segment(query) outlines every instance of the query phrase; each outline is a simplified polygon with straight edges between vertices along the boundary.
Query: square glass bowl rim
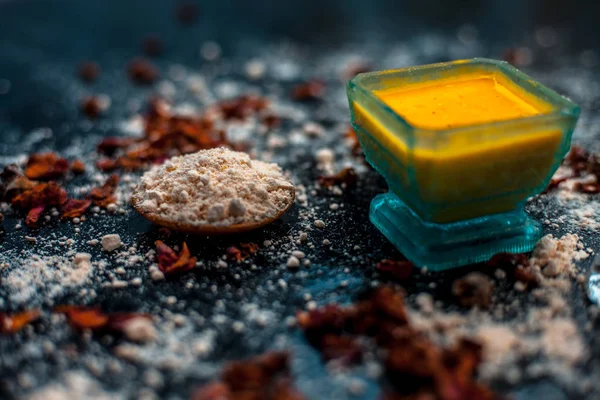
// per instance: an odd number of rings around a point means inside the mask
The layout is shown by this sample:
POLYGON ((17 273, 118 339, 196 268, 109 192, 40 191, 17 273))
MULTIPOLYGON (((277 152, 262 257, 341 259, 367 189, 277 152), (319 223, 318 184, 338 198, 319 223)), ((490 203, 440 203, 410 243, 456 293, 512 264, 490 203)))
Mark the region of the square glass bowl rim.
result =
POLYGON ((484 127, 495 127, 501 129, 509 129, 525 123, 544 124, 563 119, 578 118, 580 111, 580 107, 569 99, 561 95, 530 77, 507 62, 485 58, 474 58, 472 59, 460 60, 415 66, 398 69, 392 69, 362 73, 358 74, 347 83, 347 91, 358 90, 393 119, 401 124, 404 128, 414 131, 429 132, 433 134, 441 134, 450 135, 454 133, 461 133, 471 130, 475 131, 484 127), (365 88, 361 82, 364 78, 386 74, 408 74, 417 71, 449 69, 454 66, 463 64, 484 65, 492 65, 516 84, 528 92, 538 97, 545 97, 553 108, 550 112, 498 121, 486 122, 461 126, 448 129, 431 129, 414 126, 393 110, 371 91, 365 88), (533 87, 529 88, 523 86, 520 82, 530 82, 533 87))

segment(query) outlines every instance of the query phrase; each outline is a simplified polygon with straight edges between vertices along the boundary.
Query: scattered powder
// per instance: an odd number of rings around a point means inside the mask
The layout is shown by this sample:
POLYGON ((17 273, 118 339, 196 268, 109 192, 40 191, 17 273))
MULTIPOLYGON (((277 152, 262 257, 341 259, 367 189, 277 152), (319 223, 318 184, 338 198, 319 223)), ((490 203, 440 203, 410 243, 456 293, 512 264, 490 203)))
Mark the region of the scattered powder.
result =
POLYGON ((530 265, 536 270, 541 271, 545 277, 553 277, 561 275, 566 275, 573 276, 577 273, 574 261, 579 261, 589 257, 589 254, 583 250, 579 240, 579 236, 575 234, 568 234, 559 239, 554 238, 552 235, 546 235, 539 241, 533 251, 530 261, 530 265))
POLYGON ((143 317, 137 317, 128 321, 124 326, 123 331, 126 337, 130 340, 143 343, 153 341, 157 339, 157 335, 156 330, 153 323, 150 319, 143 317))
POLYGON ((325 225, 324 221, 320 220, 315 220, 314 222, 314 226, 318 228, 324 228, 325 226, 325 225))
POLYGON ((470 337, 479 341, 484 346, 484 359, 479 371, 479 378, 486 382, 501 381, 514 385, 523 380, 547 376, 569 390, 580 391, 585 390, 584 379, 579 368, 586 360, 590 352, 572 315, 569 292, 564 290, 578 275, 576 262, 589 256, 577 235, 567 234, 558 239, 546 234, 537 244, 529 261, 529 270, 539 277, 540 287, 527 294, 512 292, 509 299, 491 305, 490 309, 485 312, 475 309, 466 314, 443 311, 426 295, 420 294, 414 297, 417 308, 410 312, 411 323, 438 343, 452 343, 463 337, 470 337), (531 303, 524 296, 533 296, 536 301, 531 303), (529 302, 528 307, 523 307, 522 300, 529 302))
POLYGON ((300 266, 300 262, 298 258, 295 256, 293 255, 289 257, 287 261, 287 267, 290 268, 297 268, 300 266))
POLYGON ((104 251, 111 252, 122 246, 122 243, 119 235, 117 234, 110 234, 103 236, 101 240, 101 244, 104 251))
POLYGON ((115 393, 106 392, 100 387, 99 383, 82 372, 69 372, 64 375, 61 383, 51 383, 28 396, 28 400, 53 400, 76 399, 114 400, 121 399, 124 397, 115 393))
POLYGON ((9 297, 11 301, 18 303, 24 303, 30 300, 38 293, 44 293, 44 300, 50 300, 62 294, 64 289, 68 289, 81 285, 87 281, 92 272, 91 255, 87 253, 77 253, 73 256, 43 256, 34 255, 16 262, 14 267, 3 281, 3 285, 9 289, 9 297))
POLYGON ((285 177, 280 167, 276 165, 250 159, 246 153, 236 152, 221 147, 171 159, 164 164, 153 168, 142 177, 141 183, 133 197, 139 208, 144 212, 157 216, 158 218, 193 226, 227 226, 244 223, 256 223, 275 218, 285 210, 294 201, 294 187, 291 181, 285 177))

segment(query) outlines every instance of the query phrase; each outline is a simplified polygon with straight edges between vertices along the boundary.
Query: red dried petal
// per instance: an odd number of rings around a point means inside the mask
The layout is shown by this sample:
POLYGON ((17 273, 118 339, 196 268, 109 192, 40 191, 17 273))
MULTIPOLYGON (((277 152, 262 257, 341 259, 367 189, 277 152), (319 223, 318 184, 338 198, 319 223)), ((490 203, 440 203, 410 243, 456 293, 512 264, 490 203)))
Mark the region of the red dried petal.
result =
POLYGON ((183 243, 181 252, 177 255, 171 248, 161 241, 157 239, 156 243, 157 251, 157 261, 159 268, 164 274, 169 274, 185 272, 195 268, 196 261, 196 257, 190 257, 190 252, 185 242, 183 243))
POLYGON ((88 82, 92 82, 96 80, 99 75, 101 71, 99 65, 94 62, 89 61, 82 63, 79 67, 79 71, 78 71, 80 78, 84 81, 88 82))
POLYGON ((521 253, 499 253, 494 255, 490 260, 486 262, 487 266, 493 268, 498 268, 508 270, 516 268, 518 266, 529 266, 529 259, 525 254, 521 253))
POLYGON ((128 75, 131 81, 138 84, 151 84, 158 79, 160 74, 157 68, 153 64, 146 60, 142 59, 133 59, 129 64, 127 70, 128 75))
POLYGON ((250 254, 254 254, 258 252, 259 251, 259 247, 258 244, 251 242, 247 242, 249 243, 242 243, 241 242, 240 247, 246 251, 250 254))
POLYGON ((262 120, 264 125, 268 128, 271 129, 276 127, 281 124, 281 120, 282 119, 277 116, 272 114, 267 114, 269 115, 264 116, 262 120))
POLYGON ((80 160, 73 160, 71 164, 71 171, 75 174, 81 174, 85 172, 85 164, 80 160))
POLYGON ((92 204, 92 200, 88 199, 80 199, 82 200, 74 199, 69 199, 61 206, 61 219, 67 219, 74 218, 82 216, 92 204))
POLYGON ((118 164, 116 160, 108 159, 101 159, 96 162, 96 167, 101 171, 105 172, 109 172, 113 171, 118 168, 118 164))
MULTIPOLYGON (((98 160, 97 167, 103 171, 112 171, 116 169, 131 171, 138 170, 152 164, 159 164, 174 155, 191 153, 206 149, 227 145, 226 136, 224 131, 215 127, 211 118, 200 116, 183 116, 171 114, 168 104, 157 98, 151 100, 150 107, 144 118, 144 136, 138 139, 128 138, 106 138, 98 146, 98 152, 114 158, 98 160), (117 152, 119 157, 114 157, 117 152)), ((219 108, 223 105, 226 114, 243 117, 262 110, 266 105, 266 100, 256 96, 244 96, 214 107, 219 108)))
POLYGON ((53 181, 48 183, 40 183, 12 198, 11 203, 15 208, 18 208, 24 211, 28 211, 28 215, 26 219, 26 224, 29 226, 34 226, 47 206, 60 206, 66 201, 67 197, 66 191, 53 181))
POLYGON ((448 349, 441 348, 411 327, 404 306, 404 291, 390 286, 382 286, 372 290, 363 300, 352 306, 344 308, 329 305, 313 311, 298 314, 298 324, 304 331, 309 342, 319 350, 325 359, 341 357, 343 361, 351 362, 358 359, 361 355, 357 340, 359 336, 369 336, 375 338, 379 347, 385 351, 375 353, 385 355, 384 364, 388 382, 392 386, 384 393, 384 398, 389 400, 412 399, 466 399, 489 400, 497 398, 490 390, 475 382, 474 377, 481 360, 481 344, 468 340, 461 340, 456 347, 448 349))
POLYGON ((58 156, 56 153, 51 152, 47 153, 37 153, 30 156, 26 164, 25 175, 30 179, 43 180, 56 179, 65 175, 69 169, 69 165, 67 160, 58 156))
POLYGON ((86 96, 81 102, 81 110, 88 118, 93 119, 98 117, 105 110, 105 106, 98 96, 86 96))
POLYGON ((234 246, 230 246, 230 247, 226 249, 226 256, 229 260, 236 261, 241 261, 247 257, 249 255, 246 253, 242 253, 238 248, 234 246))
POLYGON ((113 137, 104 138, 98 145, 97 149, 98 152, 109 156, 112 156, 117 150, 125 148, 132 145, 135 141, 131 138, 113 137))
POLYGON ((115 313, 110 313, 108 316, 108 320, 106 326, 106 328, 116 332, 123 333, 129 323, 139 318, 151 320, 151 316, 147 314, 131 312, 117 312, 115 313))
POLYGON ((36 226, 39 219, 45 210, 46 206, 42 205, 41 206, 37 206, 29 210, 29 212, 28 212, 25 220, 25 224, 29 227, 34 227, 36 226))
POLYGON ((143 39, 142 45, 142 49, 145 54, 150 57, 154 57, 158 56, 163 53, 164 47, 164 42, 159 38, 155 36, 149 36, 143 39))
POLYGON ((268 104, 268 100, 262 97, 253 95, 244 95, 233 99, 222 101, 218 106, 221 112, 226 120, 233 119, 238 119, 242 120, 253 114, 254 114, 266 108, 268 104))
POLYGON ((90 195, 92 200, 94 204, 100 207, 106 207, 110 204, 116 202, 116 198, 114 194, 118 186, 119 180, 119 175, 114 174, 109 177, 101 187, 96 187, 91 190, 90 195))
POLYGON ((463 277, 454 281, 452 287, 452 292, 454 296, 456 296, 460 304, 467 307, 480 306, 478 307, 488 308, 491 302, 491 297, 493 289, 493 282, 485 275, 478 272, 471 272, 463 277))
POLYGON ((600 193, 600 186, 597 182, 592 184, 582 184, 576 185, 575 189, 580 192, 582 193, 591 194, 595 194, 600 193))
POLYGON ((279 374, 287 374, 289 371, 288 365, 289 361, 289 355, 285 352, 269 352, 248 360, 230 362, 224 369, 221 375, 223 380, 232 392, 259 391, 266 389, 277 378, 279 374))
POLYGON ((347 187, 352 187, 356 186, 358 179, 356 172, 353 167, 346 167, 336 174, 329 176, 322 176, 318 177, 318 181, 321 186, 326 187, 330 187, 334 185, 341 185, 343 184, 347 187))
POLYGON ((21 313, 12 314, 0 313, 0 333, 5 334, 12 334, 18 332, 25 326, 39 318, 40 314, 39 310, 28 310, 30 311, 19 312, 21 313))
POLYGON ((408 260, 398 261, 385 259, 379 262, 378 262, 376 266, 378 270, 386 274, 388 274, 392 277, 399 280, 404 280, 409 278, 411 274, 414 269, 414 264, 408 260))
POLYGON ((347 336, 333 335, 326 335, 321 338, 321 342, 319 346, 323 359, 327 361, 332 360, 337 360, 347 365, 359 363, 362 359, 363 353, 362 349, 355 339, 347 336))
POLYGON ((199 16, 199 9, 197 5, 192 2, 187 1, 178 5, 176 9, 176 17, 179 22, 185 25, 190 25, 196 22, 199 16))
POLYGON ((55 311, 66 315, 70 323, 74 328, 81 329, 88 329, 97 330, 105 327, 109 321, 109 316, 105 314, 98 307, 83 307, 67 305, 62 306, 58 306, 55 311))
POLYGON ((191 400, 230 400, 231 392, 226 384, 219 382, 213 382, 199 388, 194 391, 191 397, 191 400))
POLYGON ((325 83, 319 80, 313 80, 308 82, 295 86, 292 91, 291 97, 295 100, 313 100, 320 99, 324 95, 326 88, 325 83))

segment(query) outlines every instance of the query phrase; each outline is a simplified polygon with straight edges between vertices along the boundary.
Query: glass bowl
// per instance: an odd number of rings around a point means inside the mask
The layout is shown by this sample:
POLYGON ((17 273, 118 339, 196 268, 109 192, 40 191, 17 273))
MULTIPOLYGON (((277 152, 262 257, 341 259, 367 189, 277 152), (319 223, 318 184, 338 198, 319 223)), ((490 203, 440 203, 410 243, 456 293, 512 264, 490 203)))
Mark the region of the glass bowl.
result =
POLYGON ((541 235, 541 227, 524 213, 523 208, 526 199, 543 191, 570 147, 570 141, 580 110, 577 105, 519 71, 506 62, 477 58, 408 68, 359 74, 346 84, 352 123, 368 161, 387 181, 390 192, 374 199, 371 206, 370 220, 411 260, 436 270, 485 260, 501 251, 518 252, 531 250, 541 235), (424 126, 403 118, 382 100, 378 94, 389 89, 431 86, 445 82, 466 82, 481 77, 493 77, 509 85, 513 92, 541 105, 539 114, 490 122, 479 122, 446 128, 424 126))

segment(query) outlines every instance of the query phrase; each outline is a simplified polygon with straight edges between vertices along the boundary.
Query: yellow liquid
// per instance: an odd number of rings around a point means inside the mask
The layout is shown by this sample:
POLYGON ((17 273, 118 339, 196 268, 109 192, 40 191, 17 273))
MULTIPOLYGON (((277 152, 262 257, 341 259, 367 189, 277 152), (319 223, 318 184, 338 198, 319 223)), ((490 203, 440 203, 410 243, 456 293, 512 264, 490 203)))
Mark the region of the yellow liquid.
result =
POLYGON ((374 92, 377 96, 393 110, 414 126, 427 129, 447 129, 456 127, 517 118, 538 114, 548 111, 547 105, 541 103, 534 98, 522 98, 505 86, 508 82, 504 81, 493 75, 485 75, 466 80, 451 80, 433 85, 416 85, 401 89, 390 89, 374 92))
MULTIPOLYGON (((354 102, 356 122, 365 128, 387 150, 387 154, 381 154, 382 158, 394 158, 382 163, 388 167, 386 174, 397 179, 398 187, 419 191, 419 196, 423 201, 446 207, 428 219, 434 222, 443 223, 473 218, 514 209, 525 197, 522 189, 531 189, 539 185, 552 166, 554 155, 562 139, 562 132, 554 127, 531 127, 522 135, 505 135, 496 127, 483 127, 456 135, 452 135, 434 145, 417 145, 409 151, 407 144, 387 128, 364 108, 354 102), (399 163, 414 169, 416 187, 411 187, 407 169, 394 167, 399 163), (485 140, 472 140, 474 134, 485 140)), ((547 113, 551 110, 551 106, 521 89, 501 75, 479 75, 473 74, 421 84, 413 84, 374 92, 378 97, 411 125, 426 130, 415 134, 425 136, 446 135, 435 131, 512 119, 547 113)))

